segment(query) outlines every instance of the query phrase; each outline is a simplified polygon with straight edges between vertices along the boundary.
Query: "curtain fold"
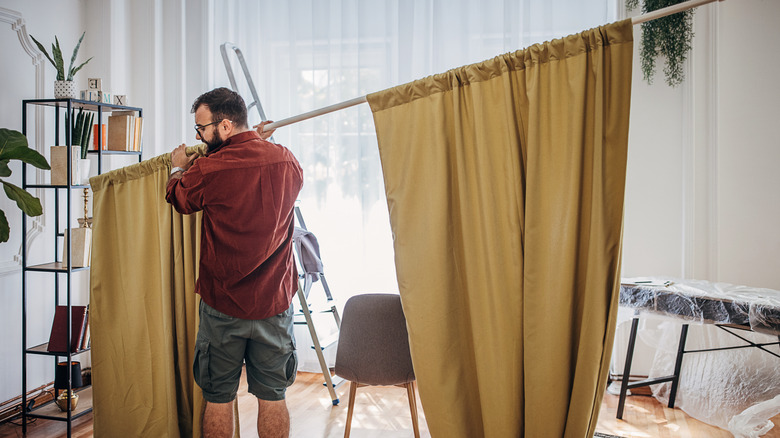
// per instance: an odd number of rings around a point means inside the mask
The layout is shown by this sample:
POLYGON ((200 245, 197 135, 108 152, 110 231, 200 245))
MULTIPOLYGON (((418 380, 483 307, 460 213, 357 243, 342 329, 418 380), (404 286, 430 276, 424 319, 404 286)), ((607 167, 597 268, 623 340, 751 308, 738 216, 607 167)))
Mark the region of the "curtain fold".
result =
POLYGON ((631 83, 632 25, 627 19, 369 95, 368 100, 374 116, 393 234, 397 277, 406 316, 419 391, 432 435, 454 437, 554 436, 577 437, 593 434, 605 385, 616 316, 631 83))
POLYGON ((165 190, 170 170, 170 153, 140 163, 90 178, 94 194, 93 211, 93 236, 90 301, 95 436, 200 436, 200 415, 204 402, 192 374, 193 347, 197 330, 197 299, 194 290, 199 253, 200 215, 179 215, 165 200, 165 190))

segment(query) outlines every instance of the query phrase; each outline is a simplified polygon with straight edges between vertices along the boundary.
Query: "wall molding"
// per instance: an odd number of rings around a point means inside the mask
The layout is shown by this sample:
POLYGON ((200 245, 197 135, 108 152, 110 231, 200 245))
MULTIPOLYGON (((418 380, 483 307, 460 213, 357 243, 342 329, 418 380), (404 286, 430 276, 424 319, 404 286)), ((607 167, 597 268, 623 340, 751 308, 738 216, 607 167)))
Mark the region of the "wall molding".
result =
POLYGON ((682 273, 684 278, 695 278, 716 281, 718 277, 718 230, 717 225, 718 209, 717 202, 718 160, 717 156, 718 140, 718 82, 717 78, 718 64, 718 4, 713 4, 698 9, 694 22, 696 38, 687 62, 687 78, 682 85, 683 89, 682 112, 683 116, 682 149, 682 185, 683 189, 682 208, 682 273))
POLYGON ((681 259, 682 264, 681 268, 682 278, 696 278, 695 266, 696 248, 696 209, 697 205, 696 190, 696 162, 697 156, 696 113, 698 108, 696 90, 698 84, 691 83, 697 81, 697 74, 696 62, 692 59, 694 54, 691 50, 686 61, 685 72, 686 78, 681 85, 683 93, 682 106, 683 127, 681 138, 682 201, 681 210, 682 214, 681 259))
POLYGON ((719 139, 718 128, 719 122, 718 115, 720 106, 718 89, 719 37, 719 12, 720 4, 716 2, 707 8, 708 20, 708 32, 706 36, 711 43, 709 47, 709 71, 710 75, 709 92, 709 106, 711 110, 708 116, 708 135, 709 153, 707 159, 708 172, 707 179, 707 185, 710 189, 708 203, 709 227, 707 237, 709 242, 707 263, 708 275, 711 281, 719 281, 719 237, 718 220, 719 215, 718 204, 718 161, 719 139))
MULTIPOLYGON (((0 22, 10 24, 11 30, 15 32, 22 48, 30 57, 35 70, 35 98, 43 98, 45 91, 45 78, 44 59, 43 55, 32 42, 26 29, 26 23, 21 13, 5 8, 0 7, 0 22)), ((34 130, 34 146, 37 151, 44 155, 44 108, 37 107, 33 110, 34 130)), ((43 231, 45 226, 45 214, 37 217, 28 218, 28 228, 27 233, 24 237, 28 249, 34 241, 43 231)), ((17 252, 10 260, 0 260, 0 276, 8 275, 17 271, 21 265, 22 259, 22 245, 17 252)), ((44 171, 34 168, 36 184, 43 184, 44 171)), ((45 206, 45 190, 35 188, 34 196, 38 197, 45 206)))

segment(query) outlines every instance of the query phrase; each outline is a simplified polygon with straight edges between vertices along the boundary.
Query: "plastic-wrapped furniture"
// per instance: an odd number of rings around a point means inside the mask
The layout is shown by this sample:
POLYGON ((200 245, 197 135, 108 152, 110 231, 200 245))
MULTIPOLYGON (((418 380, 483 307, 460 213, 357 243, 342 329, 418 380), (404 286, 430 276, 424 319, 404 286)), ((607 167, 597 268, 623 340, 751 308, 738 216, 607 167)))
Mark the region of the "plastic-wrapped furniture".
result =
POLYGON ((645 277, 623 280, 621 285, 620 306, 635 309, 630 332, 616 418, 622 418, 627 389, 670 382, 653 388, 654 395, 660 400, 668 398, 668 406, 673 408, 678 400, 678 390, 682 388, 681 408, 694 418, 730 431, 736 436, 756 436, 755 431, 764 430, 761 435, 774 426, 768 419, 780 412, 780 382, 776 377, 780 370, 780 290, 688 279, 645 277), (634 347, 637 336, 640 312, 669 316, 680 321, 666 321, 663 327, 646 333, 658 344, 649 379, 628 384, 634 347), (680 336, 675 348, 675 330, 679 330, 680 336), (693 344, 689 336, 689 324, 693 329, 693 344))
POLYGON ((364 294, 351 297, 346 303, 342 316, 341 327, 335 365, 335 374, 350 381, 350 392, 345 433, 345 438, 349 437, 357 387, 371 385, 392 386, 401 386, 407 389, 415 438, 419 436, 415 389, 415 377, 411 359, 405 318, 399 296, 391 294, 364 294))

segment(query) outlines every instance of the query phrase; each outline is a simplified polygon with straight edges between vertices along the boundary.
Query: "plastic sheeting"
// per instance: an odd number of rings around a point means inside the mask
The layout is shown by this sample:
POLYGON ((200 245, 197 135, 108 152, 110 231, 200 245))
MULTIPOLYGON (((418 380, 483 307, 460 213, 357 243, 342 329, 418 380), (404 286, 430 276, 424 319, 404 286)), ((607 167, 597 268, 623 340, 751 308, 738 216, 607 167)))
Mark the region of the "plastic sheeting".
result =
POLYGON ((691 322, 730 324, 747 327, 757 332, 780 335, 780 291, 769 289, 710 282, 698 280, 684 280, 665 278, 642 279, 624 279, 621 286, 620 305, 630 307, 638 308, 685 319, 691 322))
MULTIPOLYGON (((745 345, 745 342, 717 327, 714 323, 741 326, 756 331, 730 330, 755 343, 771 343, 780 341, 780 291, 775 290, 693 280, 682 280, 666 278, 624 279, 620 299, 621 305, 673 317, 658 325, 656 329, 638 331, 642 341, 656 348, 649 378, 672 375, 678 346, 681 324, 690 324, 685 351, 745 345)), ((740 348, 731 350, 689 353, 684 356, 675 406, 694 418, 730 431, 737 437, 760 437, 775 426, 769 419, 780 413, 780 358, 756 348, 740 348)), ((653 385, 653 395, 663 403, 668 403, 670 383, 653 385)), ((774 345, 763 347, 780 355, 780 346, 774 345)))

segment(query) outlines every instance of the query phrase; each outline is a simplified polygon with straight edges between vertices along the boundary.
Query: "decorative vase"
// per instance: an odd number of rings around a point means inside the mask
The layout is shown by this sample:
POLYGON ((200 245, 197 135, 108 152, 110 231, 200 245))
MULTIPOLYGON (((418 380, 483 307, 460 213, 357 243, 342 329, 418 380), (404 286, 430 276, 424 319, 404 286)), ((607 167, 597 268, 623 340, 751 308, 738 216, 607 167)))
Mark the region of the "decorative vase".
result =
POLYGON ((76 98, 76 87, 74 81, 62 81, 56 80, 54 86, 54 92, 55 98, 59 99, 66 98, 76 98))
MULTIPOLYGON (((55 401, 58 406, 62 412, 67 412, 68 408, 68 395, 69 391, 65 389, 55 401)), ((71 407, 71 411, 73 411, 77 408, 79 397, 74 391, 70 391, 71 407)))

